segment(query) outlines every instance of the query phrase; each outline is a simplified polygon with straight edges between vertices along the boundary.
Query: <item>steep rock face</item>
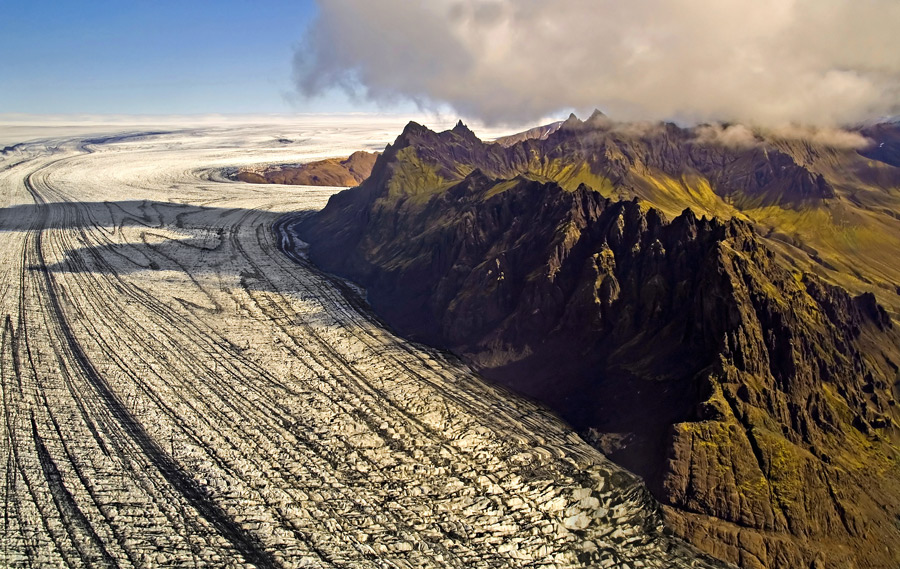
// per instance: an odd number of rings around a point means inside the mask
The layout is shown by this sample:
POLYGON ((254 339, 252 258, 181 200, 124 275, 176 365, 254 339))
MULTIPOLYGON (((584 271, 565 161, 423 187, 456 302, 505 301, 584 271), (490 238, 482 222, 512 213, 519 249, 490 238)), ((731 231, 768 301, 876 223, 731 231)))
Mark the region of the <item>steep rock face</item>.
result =
POLYGON ((531 139, 544 140, 563 126, 564 121, 557 121, 552 123, 535 127, 522 132, 511 135, 500 137, 493 141, 506 147, 512 146, 522 141, 531 139))
MULTIPOLYGON (((403 334, 454 350, 481 368, 485 375, 550 404, 612 458, 642 475, 664 506, 671 528, 705 550, 744 567, 885 567, 900 564, 897 553, 883 546, 899 539, 900 489, 896 396, 900 358, 900 334, 871 294, 854 297, 814 276, 785 268, 745 221, 699 218, 689 209, 668 222, 664 215, 636 200, 614 201, 582 184, 572 191, 524 172, 528 163, 552 163, 527 140, 509 149, 480 143, 464 126, 438 135, 411 124, 377 163, 370 179, 357 190, 336 195, 324 210, 296 228, 311 245, 311 258, 322 266, 366 285, 372 306, 403 334)), ((826 191, 798 169, 776 167, 748 178, 723 168, 721 179, 744 181, 743 197, 783 187, 794 195, 826 191)), ((652 155, 663 161, 685 151, 663 136, 652 155)))

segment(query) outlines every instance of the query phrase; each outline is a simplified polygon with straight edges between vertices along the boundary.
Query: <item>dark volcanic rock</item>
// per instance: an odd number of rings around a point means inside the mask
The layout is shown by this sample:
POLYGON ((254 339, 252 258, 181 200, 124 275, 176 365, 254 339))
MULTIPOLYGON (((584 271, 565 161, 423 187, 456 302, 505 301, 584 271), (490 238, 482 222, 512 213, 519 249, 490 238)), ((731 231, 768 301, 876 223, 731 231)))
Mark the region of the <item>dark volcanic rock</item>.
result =
POLYGON ((871 294, 854 297, 820 278, 785 268, 745 221, 698 218, 689 208, 672 220, 638 200, 612 201, 583 184, 567 191, 557 183, 535 175, 534 163, 552 164, 567 152, 579 152, 596 175, 625 182, 640 162, 669 170, 706 168, 718 194, 797 205, 808 199, 824 200, 832 191, 826 182, 784 154, 752 148, 743 151, 709 150, 687 141, 681 129, 665 125, 642 141, 644 156, 626 156, 636 145, 610 147, 609 136, 599 141, 582 122, 568 121, 545 141, 526 140, 507 149, 481 143, 463 124, 439 135, 412 123, 378 161, 370 178, 357 189, 334 196, 324 210, 297 227, 316 264, 366 285, 372 306, 401 333, 460 353, 490 378, 550 404, 613 459, 641 475, 664 506, 670 527, 703 549, 743 567, 885 567, 900 564, 898 553, 884 546, 900 540, 900 484, 896 396, 900 358, 900 334, 871 294), (709 155, 729 158, 712 167, 709 155))

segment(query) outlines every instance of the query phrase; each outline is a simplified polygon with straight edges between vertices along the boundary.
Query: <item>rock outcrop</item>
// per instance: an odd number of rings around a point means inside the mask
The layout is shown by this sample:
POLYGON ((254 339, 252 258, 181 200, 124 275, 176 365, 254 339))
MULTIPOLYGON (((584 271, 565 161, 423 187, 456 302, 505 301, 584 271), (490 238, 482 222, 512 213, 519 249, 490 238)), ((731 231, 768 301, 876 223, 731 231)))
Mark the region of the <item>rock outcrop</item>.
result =
MULTIPOLYGON (((697 214, 689 207, 671 218, 642 199, 614 199, 623 188, 638 195, 663 175, 702 176, 711 195, 721 200, 802 208, 836 196, 830 182, 787 153, 752 144, 739 149, 703 144, 684 130, 662 124, 638 143, 618 144, 596 116, 593 124, 570 121, 544 141, 528 139, 507 148, 482 143, 463 124, 439 135, 412 123, 376 163, 371 177, 357 189, 334 196, 324 210, 295 226, 319 266, 365 285, 373 308, 402 334, 460 353, 486 376, 549 404, 613 459, 642 476, 664 507, 670 528, 704 550, 743 567, 883 567, 900 565, 900 553, 887 545, 900 540, 900 413, 896 405, 900 361, 900 332, 870 292, 854 296, 818 276, 795 269, 764 244, 753 223, 738 215, 726 221, 697 214)), ((660 187, 648 195, 669 207, 683 198, 660 187)))
POLYGON ((333 158, 297 165, 272 166, 261 169, 245 168, 240 170, 235 174, 235 178, 241 181, 252 183, 265 183, 320 186, 355 187, 369 176, 378 154, 358 150, 346 159, 333 158))

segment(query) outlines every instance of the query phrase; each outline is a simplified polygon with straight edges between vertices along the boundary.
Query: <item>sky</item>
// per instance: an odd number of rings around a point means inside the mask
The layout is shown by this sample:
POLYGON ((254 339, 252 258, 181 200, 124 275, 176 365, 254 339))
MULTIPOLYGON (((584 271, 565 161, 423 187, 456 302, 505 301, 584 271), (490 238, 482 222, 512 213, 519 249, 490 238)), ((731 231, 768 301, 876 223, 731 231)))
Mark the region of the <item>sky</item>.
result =
POLYGON ((0 113, 183 114, 233 113, 238 114, 368 111, 380 109, 376 104, 350 101, 343 92, 328 89, 312 98, 298 98, 292 80, 292 56, 318 10, 313 0, 179 0, 0 0, 0 113))
POLYGON ((900 0, 491 0, 117 0, 0 0, 0 113, 228 114, 437 111, 493 124, 531 124, 575 110, 584 117, 596 107, 618 120, 673 120, 683 123, 718 121, 768 126, 800 123, 822 126, 845 125, 900 114, 900 0))

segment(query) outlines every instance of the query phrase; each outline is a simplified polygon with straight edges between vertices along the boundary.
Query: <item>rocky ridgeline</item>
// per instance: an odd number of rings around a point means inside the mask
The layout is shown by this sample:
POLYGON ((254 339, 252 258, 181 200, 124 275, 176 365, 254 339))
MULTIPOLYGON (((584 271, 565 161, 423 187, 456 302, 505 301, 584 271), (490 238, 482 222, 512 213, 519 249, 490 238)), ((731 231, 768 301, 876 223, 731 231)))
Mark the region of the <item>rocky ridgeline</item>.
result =
MULTIPOLYGON (((582 183, 571 189, 578 161, 565 158, 566 149, 599 148, 582 139, 595 135, 580 122, 551 134, 545 141, 526 140, 508 147, 484 144, 463 126, 438 134, 412 123, 375 164, 372 176, 359 189, 335 195, 323 211, 298 226, 316 264, 364 284, 373 308, 402 333, 460 353, 490 378, 547 403, 584 432, 611 458, 641 475, 664 506, 669 526, 704 550, 743 567, 886 567, 900 560, 886 545, 900 539, 900 482, 895 387, 900 359, 900 333, 871 294, 853 296, 817 277, 791 269, 763 245, 749 222, 700 218, 689 209, 671 219, 638 199, 614 201, 582 183)), ((799 204, 833 195, 828 183, 786 155, 748 147, 746 155, 716 147, 708 152, 735 154, 711 179, 718 194, 799 204)), ((704 148, 696 142, 682 148, 679 129, 663 127, 659 139, 644 139, 645 157, 621 157, 623 146, 606 145, 604 157, 590 155, 613 190, 633 177, 636 161, 668 167, 703 164, 704 148)))
POLYGON ((250 183, 259 183, 343 187, 355 187, 369 176, 375 161, 377 154, 358 150, 345 159, 332 158, 295 165, 274 165, 262 167, 243 167, 233 174, 234 179, 250 183))

